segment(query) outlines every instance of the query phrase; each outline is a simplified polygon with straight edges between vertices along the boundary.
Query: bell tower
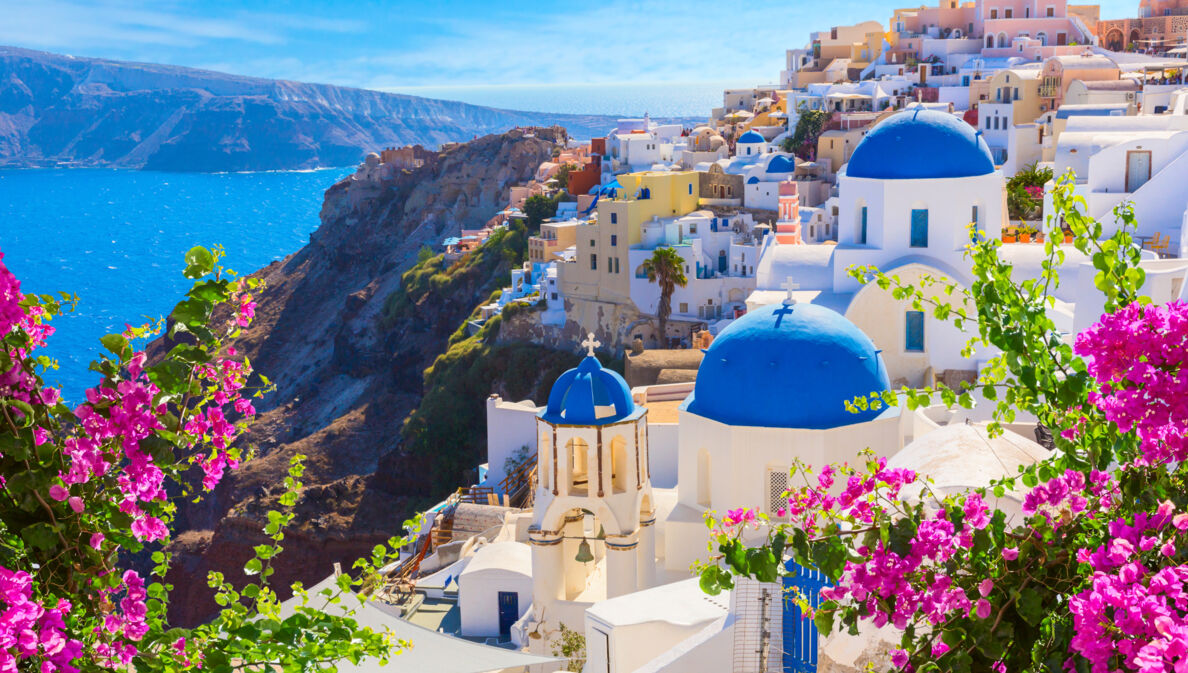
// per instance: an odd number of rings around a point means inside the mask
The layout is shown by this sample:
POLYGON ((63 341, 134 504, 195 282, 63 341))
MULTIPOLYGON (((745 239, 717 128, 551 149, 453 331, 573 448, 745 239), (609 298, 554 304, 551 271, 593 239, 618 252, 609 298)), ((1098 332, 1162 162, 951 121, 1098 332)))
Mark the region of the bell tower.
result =
POLYGON ((655 518, 648 466, 646 409, 635 405, 626 382, 617 373, 603 368, 593 353, 599 344, 591 333, 583 343, 588 353, 578 366, 562 374, 553 385, 546 408, 538 414, 537 483, 529 541, 533 550, 534 610, 539 620, 542 609, 559 601, 590 601, 622 595, 653 586, 655 559, 655 518))

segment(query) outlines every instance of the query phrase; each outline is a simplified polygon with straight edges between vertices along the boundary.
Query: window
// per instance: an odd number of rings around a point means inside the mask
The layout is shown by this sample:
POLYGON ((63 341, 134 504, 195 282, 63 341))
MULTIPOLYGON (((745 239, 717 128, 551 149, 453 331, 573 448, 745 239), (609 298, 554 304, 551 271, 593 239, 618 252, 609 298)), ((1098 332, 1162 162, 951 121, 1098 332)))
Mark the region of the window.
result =
POLYGON ((593 254, 590 257, 590 270, 597 270, 597 255, 593 254))
POLYGON ((1013 12, 1014 11, 1010 8, 1006 8, 1005 10, 1004 8, 1004 19, 1008 19, 1012 18, 1013 12))
POLYGON ((971 209, 971 223, 977 225, 979 221, 979 210, 977 205, 973 205, 971 209))
POLYGON ((990 11, 990 18, 993 19, 997 19, 998 17, 998 10, 994 8, 993 7, 990 11))
POLYGON ((610 238, 610 244, 612 247, 617 246, 617 236, 618 235, 612 234, 610 238))
POLYGON ((788 502, 784 494, 789 490, 789 483, 790 469, 778 467, 768 469, 765 482, 767 487, 765 508, 769 516, 773 519, 786 519, 788 502), (778 514, 782 509, 783 515, 778 514))
POLYGON ((688 312, 688 304, 684 302, 683 302, 679 304, 679 312, 683 314, 688 312))
POLYGON ((860 213, 860 225, 859 238, 858 242, 861 244, 867 244, 867 238, 868 210, 867 206, 862 206, 860 213))
POLYGON ((617 222, 617 213, 612 212, 610 215, 610 220, 612 224, 616 224, 617 222))
POLYGON ((620 258, 616 257, 614 258, 615 266, 615 273, 619 273, 620 271, 620 258))
POLYGON ((928 209, 913 209, 911 212, 911 220, 910 247, 928 247, 928 209))
POLYGON ((911 310, 906 312, 905 317, 906 328, 905 331, 905 345, 904 350, 907 352, 924 352, 924 311, 919 311, 911 310))
POLYGON ((1025 10, 1025 18, 1029 18, 1030 16, 1030 7, 1026 7, 1025 10))
POLYGON ((594 239, 590 239, 590 247, 596 247, 596 242, 594 239))
POLYGON ((551 298, 552 300, 556 300, 558 299, 558 295, 556 292, 552 292, 554 293, 551 293, 551 298))
POLYGON ((1046 16, 1049 17, 1054 17, 1054 7, 1050 6, 1046 8, 1046 16))
POLYGON ((688 194, 691 195, 693 194, 693 187, 691 183, 690 182, 687 186, 688 190, 688 194))
POLYGON ((1017 101, 1020 100, 1020 90, 1017 86, 1013 90, 1013 100, 1017 101))

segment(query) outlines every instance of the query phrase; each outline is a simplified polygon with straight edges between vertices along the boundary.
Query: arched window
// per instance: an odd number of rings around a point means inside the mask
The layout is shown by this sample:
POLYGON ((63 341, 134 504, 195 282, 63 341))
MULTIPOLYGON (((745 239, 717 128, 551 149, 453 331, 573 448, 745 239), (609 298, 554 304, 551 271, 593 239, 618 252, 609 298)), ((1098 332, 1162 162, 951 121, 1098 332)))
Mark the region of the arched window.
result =
POLYGON ((541 434, 538 444, 538 449, 537 453, 538 463, 537 467, 538 481, 543 489, 547 490, 552 488, 552 448, 549 433, 546 432, 541 434))
POLYGON ((697 479, 697 501, 700 506, 707 507, 711 507, 711 459, 708 450, 703 448, 698 452, 697 479))
POLYGON ((568 441, 566 446, 569 457, 568 466, 569 464, 570 493, 574 495, 587 495, 589 487, 589 474, 588 463, 589 445, 580 438, 575 438, 568 441))
POLYGON ((999 32, 997 39, 997 46, 1000 48, 1005 48, 1008 46, 1008 42, 1007 35, 1003 32, 999 32))
POLYGON ((1036 33, 1036 38, 1040 43, 1041 46, 1047 46, 1047 36, 1045 32, 1041 31, 1036 33))
POLYGON ((985 39, 986 43, 986 48, 994 48, 994 35, 987 35, 985 39))
POLYGON ((627 492, 628 476, 628 464, 626 446, 626 440, 621 436, 615 436, 610 442, 612 464, 611 467, 611 473, 612 489, 613 493, 621 494, 627 492))

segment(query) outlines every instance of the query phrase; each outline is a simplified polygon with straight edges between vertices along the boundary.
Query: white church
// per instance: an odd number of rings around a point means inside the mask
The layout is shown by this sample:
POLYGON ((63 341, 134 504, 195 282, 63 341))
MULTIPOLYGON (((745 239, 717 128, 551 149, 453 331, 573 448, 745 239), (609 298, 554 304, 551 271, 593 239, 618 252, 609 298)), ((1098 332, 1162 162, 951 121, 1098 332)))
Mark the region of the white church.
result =
MULTIPOLYGON (((889 117, 866 135, 838 176, 838 239, 821 245, 776 228, 764 243, 747 312, 721 330, 704 353, 694 382, 630 387, 622 376, 601 366, 592 334, 583 343, 588 355, 553 383, 546 404, 488 398, 488 454, 482 482, 495 490, 488 505, 470 505, 477 532, 448 553, 435 552, 426 586, 456 587, 461 637, 491 639, 533 656, 549 657, 566 629, 584 635, 585 673, 740 673, 885 668, 897 634, 889 627, 821 637, 784 594, 793 581, 811 597, 824 579, 808 571, 782 585, 744 581, 718 597, 704 594, 689 571, 692 563, 710 559, 705 514, 748 506, 777 519, 792 465, 853 462, 864 449, 933 478, 936 490, 955 491, 984 485, 1048 455, 1024 419, 994 439, 985 432, 986 409, 958 413, 938 407, 908 411, 900 405, 851 414, 845 403, 900 386, 972 380, 990 353, 961 354, 967 335, 848 275, 852 265, 873 265, 912 284, 927 274, 945 276, 968 287, 972 280, 965 249, 973 222, 981 236, 998 237, 1007 217, 1002 175, 976 130, 950 114, 914 108, 889 117), (498 487, 527 465, 536 475, 527 507, 508 507, 498 487)), ((1087 261, 1068 246, 1052 316, 1068 338, 1101 313, 1087 261)), ((1182 260, 1148 260, 1146 293, 1162 303, 1180 295, 1188 266, 1182 260)), ((1000 250, 1022 278, 1039 276, 1043 245, 1005 243, 1000 250)), ((1010 516, 1019 516, 1019 498, 1010 492, 993 504, 1010 516)), ((520 670, 549 671, 551 663, 533 663, 520 670)))

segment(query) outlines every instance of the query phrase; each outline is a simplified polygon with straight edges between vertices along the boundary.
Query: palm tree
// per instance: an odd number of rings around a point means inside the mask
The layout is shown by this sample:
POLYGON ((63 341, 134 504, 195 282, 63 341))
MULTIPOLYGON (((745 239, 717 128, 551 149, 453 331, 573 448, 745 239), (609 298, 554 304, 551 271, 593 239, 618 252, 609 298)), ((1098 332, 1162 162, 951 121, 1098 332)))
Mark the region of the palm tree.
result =
POLYGON ((654 250, 653 255, 644 261, 643 267, 649 281, 659 284, 661 294, 657 312, 661 344, 666 344, 666 329, 668 318, 671 314, 671 298, 676 286, 684 287, 688 284, 684 271, 684 261, 674 248, 668 247, 661 247, 654 250))

